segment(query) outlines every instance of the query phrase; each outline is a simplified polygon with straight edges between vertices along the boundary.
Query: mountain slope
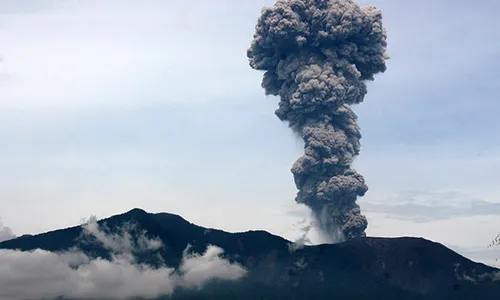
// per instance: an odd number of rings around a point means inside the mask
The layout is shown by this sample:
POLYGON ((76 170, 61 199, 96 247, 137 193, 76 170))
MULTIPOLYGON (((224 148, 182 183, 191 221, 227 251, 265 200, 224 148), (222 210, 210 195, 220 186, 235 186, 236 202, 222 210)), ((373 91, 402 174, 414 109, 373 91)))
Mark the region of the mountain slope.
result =
MULTIPOLYGON (((158 251, 162 259, 147 253, 137 254, 137 260, 154 266, 164 262, 169 266, 178 267, 181 263, 184 251, 189 244, 192 251, 201 253, 211 244, 225 249, 224 255, 228 260, 242 264, 249 272, 245 279, 235 282, 213 281, 201 290, 180 289, 173 294, 172 299, 285 299, 330 299, 336 297, 349 299, 500 299, 500 282, 492 280, 499 270, 472 261, 439 244, 420 238, 364 238, 333 245, 308 246, 293 252, 289 251, 289 241, 262 231, 252 231, 241 233, 230 233, 219 230, 204 228, 190 223, 179 216, 165 213, 150 214, 138 208, 123 214, 114 216, 97 222, 106 225, 110 232, 116 232, 126 223, 133 223, 150 238, 159 238, 166 247, 158 251)), ((67 250, 76 246, 91 257, 110 258, 110 252, 98 244, 78 244, 83 227, 78 226, 32 236, 26 236, 0 243, 0 249, 19 249, 23 251, 33 250, 38 248, 54 252, 67 250)), ((139 233, 135 230, 132 235, 139 233)))

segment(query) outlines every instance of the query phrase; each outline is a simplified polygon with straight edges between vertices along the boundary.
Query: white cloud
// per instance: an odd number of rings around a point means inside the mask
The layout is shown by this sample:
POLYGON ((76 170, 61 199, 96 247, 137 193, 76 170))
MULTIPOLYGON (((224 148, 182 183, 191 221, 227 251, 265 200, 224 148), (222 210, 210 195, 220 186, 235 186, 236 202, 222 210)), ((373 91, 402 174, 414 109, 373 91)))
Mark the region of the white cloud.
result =
POLYGON ((234 264, 220 257, 224 252, 222 248, 211 246, 207 248, 206 252, 201 255, 196 253, 192 254, 189 253, 189 247, 184 251, 182 263, 179 268, 181 284, 183 286, 191 288, 201 288, 206 281, 213 279, 237 279, 242 277, 246 273, 238 264, 234 264))
POLYGON ((208 246, 204 254, 192 254, 186 249, 181 263, 178 270, 165 266, 157 268, 135 262, 132 252, 143 249, 156 249, 162 245, 158 240, 146 238, 145 231, 138 235, 138 242, 133 242, 128 230, 133 230, 135 226, 128 224, 122 228, 119 233, 109 234, 98 225, 95 218, 91 218, 88 223, 83 226, 84 230, 82 237, 91 235, 114 253, 110 262, 100 258, 92 259, 77 249, 60 253, 54 253, 38 249, 30 252, 25 252, 14 250, 0 250, 0 299, 7 300, 33 300, 43 298, 53 298, 61 296, 72 299, 82 298, 89 299, 126 299, 134 297, 142 297, 149 298, 172 294, 176 287, 199 288, 210 279, 235 280, 244 277, 247 272, 240 265, 231 263, 221 257, 224 251, 216 246, 208 246))
POLYGON ((135 252, 139 252, 147 250, 158 250, 163 246, 162 241, 156 238, 152 240, 146 236, 146 231, 143 230, 139 231, 135 223, 126 222, 122 224, 119 232, 113 234, 105 232, 107 226, 98 224, 96 216, 93 216, 83 225, 84 241, 86 237, 95 237, 105 248, 114 252, 115 253, 125 253, 132 254, 135 252), (133 239, 133 233, 135 233, 136 240, 133 239))

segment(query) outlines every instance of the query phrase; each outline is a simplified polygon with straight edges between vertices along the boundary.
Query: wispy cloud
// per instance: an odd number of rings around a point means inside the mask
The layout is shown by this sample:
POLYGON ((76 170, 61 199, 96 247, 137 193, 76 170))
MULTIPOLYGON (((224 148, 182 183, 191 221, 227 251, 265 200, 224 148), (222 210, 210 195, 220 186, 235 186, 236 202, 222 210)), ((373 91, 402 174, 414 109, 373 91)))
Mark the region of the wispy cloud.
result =
POLYGON ((495 215, 500 214, 500 203, 490 202, 467 194, 458 190, 407 190, 391 195, 387 195, 383 198, 372 199, 372 201, 365 201, 363 204, 363 211, 384 214, 389 218, 403 219, 412 220, 418 222, 426 222, 449 219, 462 216, 470 216, 495 215))
POLYGON ((199 288, 210 279, 237 280, 246 275, 246 270, 238 264, 233 264, 221 257, 225 251, 215 246, 208 246, 203 254, 190 253, 189 248, 184 251, 182 262, 177 270, 167 266, 156 268, 135 261, 133 253, 138 251, 153 250, 163 246, 159 240, 148 238, 145 232, 140 233, 133 239, 129 232, 135 226, 128 224, 117 233, 111 234, 106 232, 97 223, 95 218, 91 218, 87 224, 83 225, 84 233, 81 238, 92 237, 113 253, 111 261, 100 258, 92 259, 78 249, 57 253, 40 250, 25 252, 14 250, 0 250, 0 298, 6 300, 31 300, 62 297, 73 299, 127 299, 137 297, 152 298, 164 295, 171 295, 177 287, 199 288))

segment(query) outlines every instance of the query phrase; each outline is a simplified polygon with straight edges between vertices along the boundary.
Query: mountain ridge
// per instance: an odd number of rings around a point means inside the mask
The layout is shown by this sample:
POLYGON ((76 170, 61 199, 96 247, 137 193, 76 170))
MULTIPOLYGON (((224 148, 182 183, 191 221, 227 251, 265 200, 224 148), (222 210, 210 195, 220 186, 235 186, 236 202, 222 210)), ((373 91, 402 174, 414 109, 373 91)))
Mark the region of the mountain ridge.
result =
MULTIPOLYGON (((137 207, 127 212, 96 221, 111 233, 116 232, 126 224, 137 224, 137 229, 130 234, 136 237, 142 231, 150 238, 157 238, 166 246, 153 255, 149 252, 137 254, 137 262, 158 267, 161 263, 176 268, 181 264, 187 248, 196 253, 202 253, 211 245, 224 249, 224 259, 240 264, 248 271, 248 276, 236 282, 212 282, 200 290, 181 289, 172 295, 172 299, 273 299, 286 297, 290 299, 327 299, 334 296, 355 299, 497 299, 500 295, 500 281, 496 281, 500 270, 471 260, 438 243, 421 238, 407 237, 390 238, 374 237, 358 238, 341 243, 306 246, 292 251, 290 247, 291 241, 264 231, 251 231, 231 233, 216 229, 198 226, 177 215, 168 213, 149 213, 137 207)), ((75 226, 31 236, 25 236, 0 243, 0 249, 17 249, 21 251, 30 251, 38 249, 54 252, 66 251, 77 246, 90 257, 110 259, 111 253, 98 244, 77 244, 83 232, 83 226, 75 226)))

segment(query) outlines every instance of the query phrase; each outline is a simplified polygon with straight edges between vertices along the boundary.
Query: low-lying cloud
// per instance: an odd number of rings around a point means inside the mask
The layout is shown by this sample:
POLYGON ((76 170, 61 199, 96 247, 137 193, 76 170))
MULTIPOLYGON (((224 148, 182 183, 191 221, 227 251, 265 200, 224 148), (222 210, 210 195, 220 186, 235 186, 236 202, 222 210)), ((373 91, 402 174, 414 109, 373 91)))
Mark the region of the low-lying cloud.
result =
POLYGON ((209 245, 203 254, 190 253, 189 247, 184 251, 182 261, 177 270, 167 266, 157 268, 135 261, 134 256, 135 252, 160 249, 163 245, 160 240, 147 238, 145 231, 133 235, 129 233, 137 227, 126 223, 117 234, 106 233, 95 218, 91 218, 83 227, 82 241, 90 237, 102 244, 106 249, 113 253, 111 260, 99 258, 93 259, 76 248, 59 254, 38 249, 28 252, 13 250, 0 250, 0 300, 19 300, 52 299, 60 297, 67 299, 109 299, 152 298, 165 295, 171 295, 177 287, 200 288, 209 280, 215 279, 226 280, 237 280, 246 275, 246 270, 241 266, 230 262, 222 257, 223 249, 209 245))
POLYGON ((117 233, 109 233, 109 228, 105 225, 98 225, 96 216, 93 216, 82 226, 84 230, 81 238, 82 242, 86 242, 90 238, 94 237, 98 241, 107 249, 121 255, 139 253, 149 250, 157 250, 164 246, 158 238, 147 238, 147 232, 143 230, 138 230, 136 224, 128 222, 124 222, 119 229, 117 233), (132 237, 133 232, 134 232, 135 241, 132 237))

